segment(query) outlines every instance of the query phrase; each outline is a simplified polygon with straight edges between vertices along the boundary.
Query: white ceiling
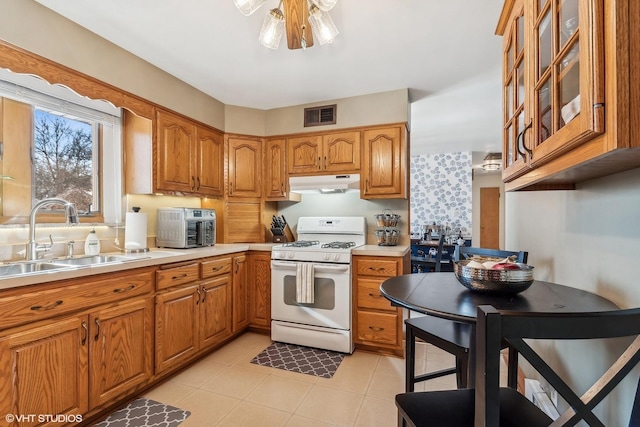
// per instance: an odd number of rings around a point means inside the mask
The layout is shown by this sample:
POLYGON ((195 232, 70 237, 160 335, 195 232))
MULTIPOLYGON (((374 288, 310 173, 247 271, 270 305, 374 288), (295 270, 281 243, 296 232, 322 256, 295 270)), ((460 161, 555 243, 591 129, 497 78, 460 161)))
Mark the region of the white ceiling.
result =
POLYGON ((412 102, 411 126, 412 154, 454 151, 500 151, 500 86, 501 38, 494 33, 503 0, 339 0, 330 13, 340 32, 333 43, 322 46, 318 43, 306 50, 288 50, 284 39, 277 51, 265 48, 257 40, 263 18, 269 9, 277 6, 279 0, 269 0, 253 15, 246 17, 237 10, 232 0, 116 0, 102 1, 70 0, 35 0, 40 3, 173 75, 226 104, 262 109, 269 109, 407 88, 412 102))

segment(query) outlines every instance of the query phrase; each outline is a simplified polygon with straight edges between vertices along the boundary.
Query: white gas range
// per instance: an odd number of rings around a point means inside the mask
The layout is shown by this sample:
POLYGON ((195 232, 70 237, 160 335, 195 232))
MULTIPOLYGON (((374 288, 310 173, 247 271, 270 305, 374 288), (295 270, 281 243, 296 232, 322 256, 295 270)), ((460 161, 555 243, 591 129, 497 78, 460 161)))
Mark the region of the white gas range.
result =
POLYGON ((298 241, 274 246, 271 253, 272 287, 271 334, 272 340, 348 353, 352 352, 354 347, 351 330, 352 297, 351 278, 351 250, 366 243, 366 222, 364 217, 300 217, 297 226, 298 241))

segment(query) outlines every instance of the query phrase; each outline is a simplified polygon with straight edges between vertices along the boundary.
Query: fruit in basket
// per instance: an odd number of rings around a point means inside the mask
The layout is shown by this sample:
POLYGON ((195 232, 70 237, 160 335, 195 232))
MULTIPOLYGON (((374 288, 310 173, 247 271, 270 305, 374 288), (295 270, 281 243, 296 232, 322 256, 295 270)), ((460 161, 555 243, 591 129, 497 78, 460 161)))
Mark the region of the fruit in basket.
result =
POLYGON ((492 269, 499 270, 518 270, 522 268, 516 263, 506 262, 505 262, 501 262, 493 265, 492 269))

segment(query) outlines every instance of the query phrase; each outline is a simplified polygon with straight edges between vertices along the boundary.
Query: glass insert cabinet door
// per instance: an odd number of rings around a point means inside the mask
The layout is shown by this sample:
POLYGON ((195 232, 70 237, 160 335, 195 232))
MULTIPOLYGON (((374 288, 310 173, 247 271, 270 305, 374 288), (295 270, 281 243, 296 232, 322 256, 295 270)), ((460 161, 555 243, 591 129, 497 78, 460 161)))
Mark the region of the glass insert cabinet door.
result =
POLYGON ((535 0, 532 5, 532 51, 531 78, 533 117, 532 131, 526 142, 532 165, 546 162, 555 156, 580 144, 604 131, 604 85, 603 50, 603 0, 535 0))
POLYGON ((508 20, 509 24, 503 35, 503 157, 503 179, 515 178, 526 171, 527 161, 522 140, 523 133, 527 120, 525 104, 526 95, 525 64, 525 10, 523 1, 517 1, 513 8, 508 20))
POLYGON ((525 173, 531 168, 542 164, 604 132, 604 119, 603 0, 515 0, 503 32, 503 93, 504 115, 503 140, 503 180, 507 182, 525 173))

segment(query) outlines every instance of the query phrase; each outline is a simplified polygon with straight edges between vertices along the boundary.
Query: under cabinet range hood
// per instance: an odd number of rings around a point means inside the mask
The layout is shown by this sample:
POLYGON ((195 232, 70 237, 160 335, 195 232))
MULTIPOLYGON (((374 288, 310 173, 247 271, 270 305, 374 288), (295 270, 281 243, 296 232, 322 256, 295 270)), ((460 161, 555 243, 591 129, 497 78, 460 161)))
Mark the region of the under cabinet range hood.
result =
POLYGON ((342 174, 340 175, 301 176, 291 176, 289 183, 291 192, 304 193, 342 193, 351 190, 359 190, 360 186, 360 174, 342 174))

